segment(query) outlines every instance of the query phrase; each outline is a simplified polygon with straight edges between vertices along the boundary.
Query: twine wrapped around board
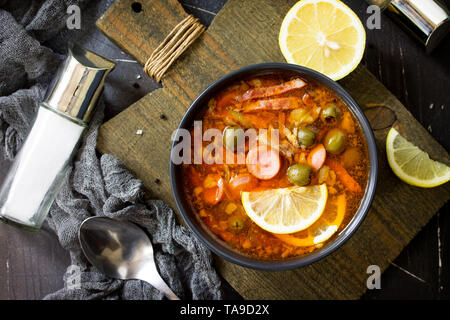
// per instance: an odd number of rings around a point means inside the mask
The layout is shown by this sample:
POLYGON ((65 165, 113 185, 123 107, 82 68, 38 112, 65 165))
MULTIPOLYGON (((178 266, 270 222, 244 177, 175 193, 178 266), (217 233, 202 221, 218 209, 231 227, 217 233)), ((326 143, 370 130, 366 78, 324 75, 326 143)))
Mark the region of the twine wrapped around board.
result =
POLYGON ((160 83, 162 77, 171 65, 205 30, 207 28, 201 24, 198 19, 193 17, 192 15, 189 15, 179 23, 153 52, 145 64, 144 69, 147 75, 153 78, 160 83))

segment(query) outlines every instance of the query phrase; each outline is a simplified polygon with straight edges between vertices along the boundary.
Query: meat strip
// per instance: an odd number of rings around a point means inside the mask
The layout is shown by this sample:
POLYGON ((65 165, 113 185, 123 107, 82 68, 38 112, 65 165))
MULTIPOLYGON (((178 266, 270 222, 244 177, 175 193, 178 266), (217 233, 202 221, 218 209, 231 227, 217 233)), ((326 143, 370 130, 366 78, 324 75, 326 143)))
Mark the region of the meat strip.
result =
POLYGON ((264 100, 248 101, 242 105, 242 112, 246 113, 265 110, 269 111, 284 110, 289 110, 299 108, 301 103, 299 99, 294 97, 288 97, 286 98, 277 98, 264 100))
POLYGON ((282 94, 288 92, 292 90, 303 88, 306 84, 302 79, 298 78, 292 80, 278 85, 267 87, 263 87, 251 89, 247 91, 242 95, 236 97, 237 102, 242 102, 254 99, 265 98, 282 94))

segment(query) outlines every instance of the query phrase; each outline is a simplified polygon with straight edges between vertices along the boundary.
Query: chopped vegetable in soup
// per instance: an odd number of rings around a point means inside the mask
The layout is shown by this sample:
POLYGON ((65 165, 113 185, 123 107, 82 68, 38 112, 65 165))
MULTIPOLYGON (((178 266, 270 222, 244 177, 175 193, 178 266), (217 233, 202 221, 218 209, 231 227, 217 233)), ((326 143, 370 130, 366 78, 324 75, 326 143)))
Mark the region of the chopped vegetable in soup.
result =
MULTIPOLYGON (((263 260, 280 260, 298 257, 312 252, 334 238, 349 222, 357 211, 368 180, 369 162, 365 139, 357 121, 346 105, 330 90, 316 82, 290 75, 276 74, 250 78, 239 81, 224 89, 211 99, 201 114, 203 132, 214 127, 224 134, 222 138, 213 140, 214 144, 222 146, 227 157, 234 160, 241 156, 246 161, 205 164, 183 164, 183 172, 185 193, 192 208, 204 225, 235 250, 252 258, 263 260), (257 133, 255 146, 250 144, 243 132, 253 128, 257 133), (297 231, 286 233, 293 224, 297 231), (273 139, 273 132, 277 132, 277 139, 273 139)), ((202 153, 212 141, 203 141, 202 153)), ((196 151, 192 148, 192 157, 196 151)))

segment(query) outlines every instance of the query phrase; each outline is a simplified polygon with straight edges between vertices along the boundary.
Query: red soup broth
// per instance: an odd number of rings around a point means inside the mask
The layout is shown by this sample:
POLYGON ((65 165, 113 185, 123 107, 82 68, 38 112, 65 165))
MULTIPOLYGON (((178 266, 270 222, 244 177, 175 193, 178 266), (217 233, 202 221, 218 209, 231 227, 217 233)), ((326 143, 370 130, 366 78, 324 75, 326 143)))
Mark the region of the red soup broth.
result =
MULTIPOLYGON (((200 117, 203 132, 212 127, 222 131, 226 128, 259 129, 279 129, 279 168, 265 170, 268 176, 264 176, 264 172, 256 172, 244 163, 203 164, 183 164, 183 179, 185 195, 192 209, 205 226, 235 250, 251 258, 274 261, 295 258, 312 252, 333 239, 349 222, 355 214, 362 199, 368 179, 369 167, 368 154, 364 136, 358 122, 345 104, 331 90, 316 82, 285 74, 275 74, 249 78, 236 82, 219 92, 205 105, 200 117), (328 198, 325 211, 332 210, 337 200, 345 197, 345 216, 337 231, 327 241, 307 246, 299 245, 262 229, 247 216, 241 201, 241 193, 245 191, 257 191, 295 186, 288 178, 287 169, 296 163, 310 165, 312 174, 308 185, 327 184, 328 198), (330 152, 322 147, 326 144, 327 134, 332 130, 344 133, 345 143, 340 152, 330 152), (297 133, 300 128, 306 128, 313 132, 315 137, 311 145, 305 146, 300 144, 297 133), (276 174, 271 178, 272 171, 277 169, 276 174), (326 151, 326 161, 322 162, 326 151)), ((310 231, 306 229, 288 236, 300 239, 310 236, 310 231)), ((240 151, 247 157, 250 151, 246 144, 240 151)), ((203 141, 204 149, 212 141, 203 141)), ((225 140, 213 142, 223 146, 225 140)), ((192 158, 195 151, 192 145, 192 158)))

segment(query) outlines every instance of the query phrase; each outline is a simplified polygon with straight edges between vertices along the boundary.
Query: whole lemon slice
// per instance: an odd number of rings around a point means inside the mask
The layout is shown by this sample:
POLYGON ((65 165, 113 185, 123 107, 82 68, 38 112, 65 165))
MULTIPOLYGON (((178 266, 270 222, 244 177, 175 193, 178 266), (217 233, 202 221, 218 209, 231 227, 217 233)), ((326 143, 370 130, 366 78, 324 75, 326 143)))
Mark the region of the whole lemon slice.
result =
POLYGON ((365 47, 366 37, 364 28, 360 20, 352 10, 340 1, 336 0, 301 0, 292 7, 283 20, 279 35, 279 46, 287 62, 307 67, 322 73, 334 80, 339 80, 355 69, 362 59, 365 47))
POLYGON ((420 187, 428 188, 437 186, 445 183, 450 180, 450 167, 442 163, 430 159, 428 154, 412 144, 399 134, 397 130, 393 128, 391 128, 388 134, 386 142, 386 149, 388 162, 392 170, 400 179, 409 184, 420 187))
POLYGON ((319 219, 323 212, 326 205, 328 194, 326 184, 303 187, 298 186, 285 188, 264 190, 265 191, 242 192, 242 204, 248 216, 260 227, 269 232, 279 234, 284 234, 297 232, 306 229, 319 219))
POLYGON ((313 246, 324 242, 336 233, 342 223, 345 216, 346 208, 346 197, 344 193, 334 198, 329 199, 323 214, 321 216, 315 223, 305 230, 293 235, 283 234, 276 234, 275 236, 288 244, 295 246, 313 246))

